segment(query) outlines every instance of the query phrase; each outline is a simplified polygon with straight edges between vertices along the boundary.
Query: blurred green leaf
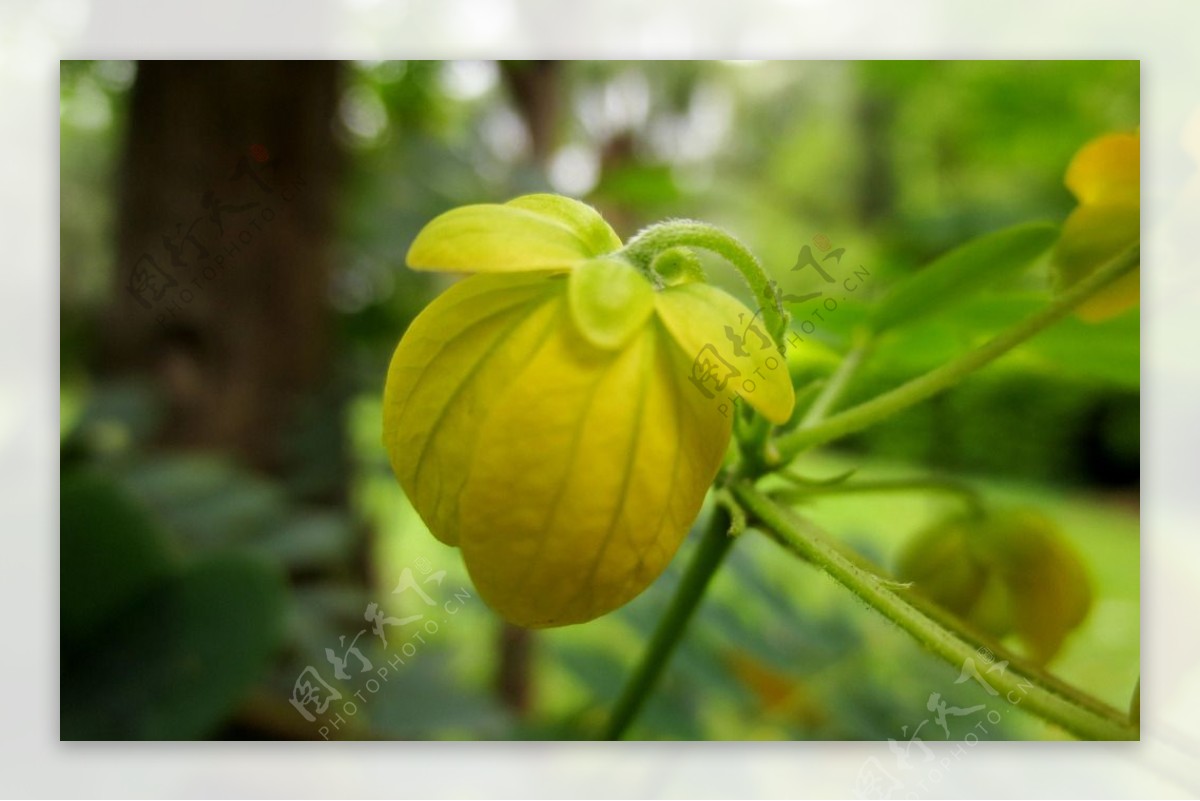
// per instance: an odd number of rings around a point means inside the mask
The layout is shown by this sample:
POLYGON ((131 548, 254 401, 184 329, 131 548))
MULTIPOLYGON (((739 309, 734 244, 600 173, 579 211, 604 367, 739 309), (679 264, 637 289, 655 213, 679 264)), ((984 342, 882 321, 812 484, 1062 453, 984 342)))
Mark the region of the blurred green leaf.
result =
POLYGON ((294 515, 282 525, 265 533, 262 537, 250 544, 251 550, 262 553, 290 570, 314 569, 337 564, 345 559, 353 539, 352 525, 344 514, 330 511, 305 511, 294 515))
MULTIPOLYGON (((1021 345, 1003 359, 998 365, 1017 366, 1039 373, 1051 373, 1077 379, 1096 379, 1121 388, 1137 388, 1140 384, 1140 313, 1135 310, 1100 323, 1088 323, 1070 315, 1021 345)), ((934 318, 922 319, 894 330, 876 346, 873 362, 887 365, 896 380, 927 371, 971 348, 1031 315, 1045 304, 1044 298, 1024 292, 980 296, 970 299, 934 318)))
POLYGON ((945 309, 970 297, 979 291, 1017 273, 1028 266, 1049 248, 1057 235, 1057 227, 1046 223, 1027 223, 984 235, 947 253, 894 287, 877 307, 872 316, 873 329, 880 331, 914 321, 945 309))
POLYGON ((63 432, 70 448, 97 457, 117 457, 145 446, 159 429, 164 413, 162 398, 155 394, 152 386, 142 381, 127 380, 88 387, 86 394, 74 398, 77 407, 74 424, 63 432))
POLYGON ((189 549, 221 548, 244 543, 251 543, 282 526, 288 513, 286 494, 278 485, 238 466, 229 459, 203 455, 173 455, 142 460, 122 473, 122 481, 135 496, 160 513, 171 529, 189 549))
POLYGON ((252 685, 261 679, 281 639, 285 595, 282 578, 267 566, 244 557, 224 556, 209 558, 141 597, 93 637, 89 648, 64 661, 61 688, 61 737, 65 740, 112 739, 184 740, 205 737, 227 718, 252 685))
POLYGON ((1137 389, 1140 385, 1140 314, 1135 310, 1099 323, 1088 323, 1074 316, 1066 318, 1026 344, 1019 352, 1032 358, 1039 365, 1066 375, 1097 378, 1122 387, 1137 389))
POLYGON ((164 534, 144 510, 112 481, 96 474, 82 471, 62 478, 60 504, 60 579, 61 635, 65 652, 92 633, 122 608, 165 579, 173 570, 164 534))
POLYGON ((669 165, 647 164, 618 165, 605 171, 593 194, 596 199, 611 204, 623 204, 633 206, 655 206, 678 202, 682 195, 669 165))

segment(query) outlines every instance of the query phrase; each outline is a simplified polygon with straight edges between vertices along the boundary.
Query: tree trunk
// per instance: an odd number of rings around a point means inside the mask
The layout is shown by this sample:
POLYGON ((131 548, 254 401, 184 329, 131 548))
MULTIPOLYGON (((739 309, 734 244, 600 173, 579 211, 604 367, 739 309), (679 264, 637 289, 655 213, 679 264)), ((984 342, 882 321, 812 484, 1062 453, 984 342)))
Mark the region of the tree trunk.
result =
POLYGON ((305 394, 324 380, 329 362, 329 316, 326 294, 334 188, 340 163, 331 125, 338 97, 339 67, 334 62, 141 62, 131 99, 118 232, 118 291, 106 319, 103 368, 108 374, 147 374, 165 396, 167 415, 157 443, 164 447, 229 452, 259 470, 278 473, 283 455, 283 432, 305 394))

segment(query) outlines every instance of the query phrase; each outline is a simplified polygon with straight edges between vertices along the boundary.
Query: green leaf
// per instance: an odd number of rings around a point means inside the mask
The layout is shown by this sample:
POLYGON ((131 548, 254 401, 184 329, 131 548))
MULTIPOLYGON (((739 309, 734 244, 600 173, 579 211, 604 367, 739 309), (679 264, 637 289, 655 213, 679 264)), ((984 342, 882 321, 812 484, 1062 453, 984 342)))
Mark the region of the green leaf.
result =
POLYGON ((1140 386, 1140 313, 1133 311, 1096 324, 1088 323, 1076 317, 1068 317, 1022 346, 1017 352, 1044 369, 1058 374, 1100 379, 1118 386, 1135 389, 1140 386))
POLYGON ((275 529, 263 532, 262 536, 247 544, 249 552, 258 553, 289 570, 318 570, 345 563, 349 558, 356 538, 349 517, 340 511, 300 510, 275 529))
POLYGON ((64 476, 61 484, 60 541, 60 584, 61 634, 64 652, 69 652, 78 643, 87 638, 124 607, 165 579, 173 570, 164 536, 147 512, 110 480, 95 474, 81 472, 64 476))
POLYGON ((1057 227, 1047 223, 1027 223, 979 237, 951 251, 895 286, 876 309, 872 317, 872 326, 877 332, 908 323, 943 310, 1024 269, 1049 248, 1057 236, 1057 227))
POLYGON ((282 637, 285 592, 282 577, 263 563, 242 557, 211 557, 141 597, 133 606, 126 608, 91 640, 90 646, 63 662, 61 693, 61 737, 65 740, 116 739, 196 739, 211 734, 234 710, 251 686, 261 679, 282 637))
POLYGON ((593 196, 604 199, 606 203, 621 206, 629 206, 640 209, 679 202, 684 194, 675 177, 675 171, 667 164, 614 163, 613 167, 605 166, 599 183, 592 192, 593 196))
POLYGON ((287 512, 287 500, 281 488, 226 459, 214 455, 176 454, 140 460, 121 471, 119 477, 123 487, 157 514, 184 552, 207 549, 221 549, 254 541, 283 525, 287 512))
MULTIPOLYGON (((989 293, 975 297, 933 319, 923 319, 893 331, 877 345, 871 364, 886 366, 888 381, 901 380, 933 369, 1037 312, 1046 302, 1044 294, 1022 293, 989 293)), ((1019 346, 991 369, 1013 369, 1102 381, 1119 387, 1137 388, 1140 382, 1139 313, 1135 310, 1100 323, 1088 323, 1074 316, 1068 316, 1019 346)))

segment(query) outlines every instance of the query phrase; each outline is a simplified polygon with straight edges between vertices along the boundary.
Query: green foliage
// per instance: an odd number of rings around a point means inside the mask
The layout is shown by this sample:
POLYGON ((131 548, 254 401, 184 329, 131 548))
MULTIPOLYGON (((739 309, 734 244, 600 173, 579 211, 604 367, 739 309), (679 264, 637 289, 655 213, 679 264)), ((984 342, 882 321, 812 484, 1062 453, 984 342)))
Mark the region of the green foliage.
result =
POLYGON ((914 323, 969 300, 973 295, 1012 276, 1029 265, 1050 247, 1057 236, 1057 227, 1048 224, 1030 223, 987 234, 952 250, 892 288, 873 310, 871 320, 874 331, 880 332, 896 326, 914 323))
POLYGON ((64 478, 62 497, 62 543, 61 604, 63 608, 61 730, 62 739, 193 739, 212 734, 266 672, 281 640, 286 592, 278 571, 261 561, 234 554, 216 555, 188 564, 171 557, 164 531, 112 481, 81 473, 64 478))
POLYGON ((64 476, 60 490, 60 541, 61 633, 64 641, 78 643, 95 635, 98 629, 144 593, 164 581, 174 568, 168 542, 160 529, 138 505, 110 481, 94 474, 78 473, 64 476))
POLYGON ((97 636, 97 644, 71 659, 63 669, 61 734, 64 739, 196 739, 213 733, 262 676, 281 641, 284 589, 278 573, 263 564, 240 557, 226 556, 207 559, 181 571, 176 577, 143 595, 97 636))

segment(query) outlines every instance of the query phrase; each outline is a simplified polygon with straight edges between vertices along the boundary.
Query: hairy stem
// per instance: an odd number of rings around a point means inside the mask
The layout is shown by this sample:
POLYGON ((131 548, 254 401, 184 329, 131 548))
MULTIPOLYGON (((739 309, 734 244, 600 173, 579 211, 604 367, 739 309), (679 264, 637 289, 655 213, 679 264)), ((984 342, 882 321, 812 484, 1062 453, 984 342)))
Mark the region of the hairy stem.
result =
MULTIPOLYGON (((897 584, 884 579, 844 553, 812 524, 773 502, 748 482, 742 481, 732 485, 731 492, 768 534, 785 546, 819 567, 877 611, 913 636, 927 649, 948 663, 962 669, 980 659, 980 643, 965 630, 957 630, 919 608, 897 584)), ((1123 713, 1025 664, 1011 654, 1005 654, 1009 665, 981 676, 981 680, 991 686, 998 696, 1060 726, 1077 737, 1099 740, 1134 740, 1139 738, 1138 727, 1123 713)))
POLYGON ((801 427, 776 439, 777 453, 781 463, 788 463, 804 450, 839 438, 871 426, 954 385, 967 375, 987 365, 1064 317, 1084 301, 1122 275, 1136 268, 1140 261, 1140 247, 1136 244, 1060 295, 1053 303, 974 350, 894 389, 859 405, 812 424, 801 427))
POLYGON ((782 346, 788 323, 788 315, 776 285, 768 276, 758 259, 741 241, 718 227, 702 222, 687 220, 673 220, 648 227, 630 240, 622 252, 629 261, 647 272, 656 255, 671 248, 684 246, 708 250, 727 260, 740 272, 759 304, 758 310, 778 345, 782 346))
MULTIPOLYGON (((906 479, 841 482, 829 484, 806 484, 794 489, 783 490, 772 493, 772 497, 787 502, 805 501, 815 497, 844 494, 926 491, 947 493, 960 497, 975 514, 982 511, 983 504, 979 493, 967 483, 955 479, 928 477, 917 479, 906 479)), ((780 473, 787 479, 787 473, 780 473)))

